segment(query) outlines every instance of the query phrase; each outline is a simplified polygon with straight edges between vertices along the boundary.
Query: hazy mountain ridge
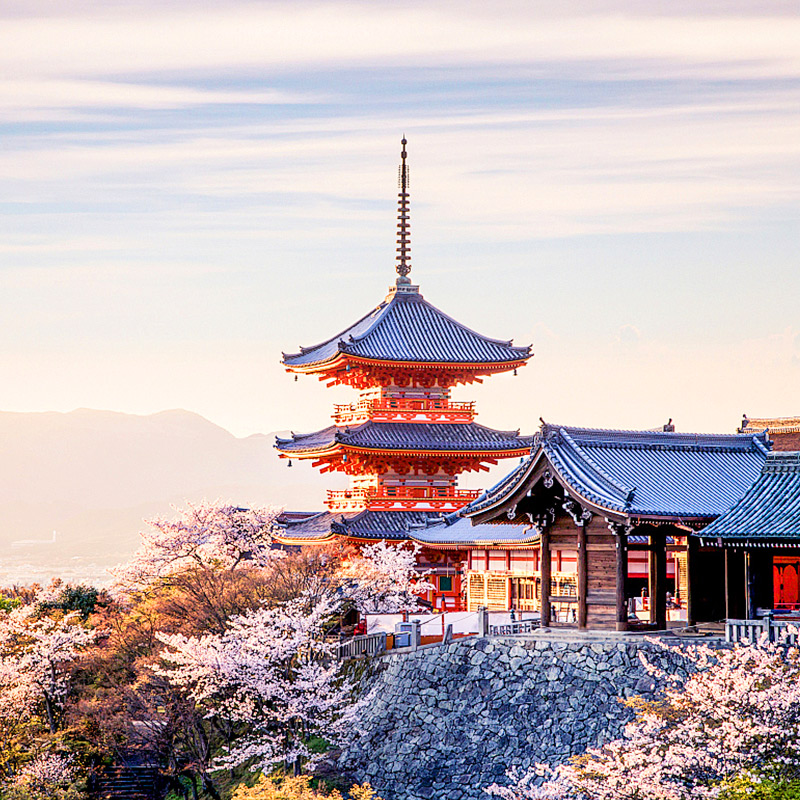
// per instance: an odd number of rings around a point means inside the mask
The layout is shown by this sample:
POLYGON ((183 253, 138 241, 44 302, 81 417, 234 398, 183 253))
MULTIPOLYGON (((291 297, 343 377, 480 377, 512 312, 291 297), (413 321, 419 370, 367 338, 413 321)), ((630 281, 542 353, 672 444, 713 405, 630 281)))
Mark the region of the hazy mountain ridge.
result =
POLYGON ((209 498, 249 505, 270 503, 296 509, 321 509, 325 489, 332 482, 304 465, 290 470, 274 451, 274 433, 239 438, 195 413, 183 410, 170 410, 144 416, 79 408, 72 412, 0 412, 0 584, 67 573, 99 579, 109 565, 125 559, 137 547, 143 518, 174 513, 170 505, 209 498))

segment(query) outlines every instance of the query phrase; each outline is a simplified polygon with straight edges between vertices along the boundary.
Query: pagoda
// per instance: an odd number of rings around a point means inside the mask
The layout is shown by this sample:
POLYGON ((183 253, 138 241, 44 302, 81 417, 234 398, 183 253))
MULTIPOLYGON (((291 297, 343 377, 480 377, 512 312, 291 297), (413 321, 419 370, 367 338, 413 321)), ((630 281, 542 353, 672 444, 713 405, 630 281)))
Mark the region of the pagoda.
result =
MULTIPOLYGON (((499 459, 526 456, 531 451, 532 437, 520 436, 519 431, 499 431, 476 423, 474 403, 452 401, 451 389, 492 374, 518 370, 531 358, 531 347, 520 347, 476 333, 428 303, 408 277, 411 270, 409 178, 405 137, 403 138, 399 179, 396 270, 398 277, 383 302, 342 332, 319 344, 282 357, 288 373, 312 374, 329 385, 346 384, 359 392, 356 402, 335 407, 332 425, 316 432, 277 439, 276 447, 283 459, 308 459, 323 472, 336 471, 350 475, 350 489, 328 492, 327 511, 301 518, 287 517, 280 540, 287 544, 316 544, 344 538, 356 544, 386 540, 400 543, 414 538, 413 531, 438 524, 475 498, 480 492, 457 488, 460 473, 487 469, 499 459)), ((435 607, 448 610, 460 607, 460 565, 466 553, 425 547, 421 562, 432 570, 438 590, 430 599, 435 607)))

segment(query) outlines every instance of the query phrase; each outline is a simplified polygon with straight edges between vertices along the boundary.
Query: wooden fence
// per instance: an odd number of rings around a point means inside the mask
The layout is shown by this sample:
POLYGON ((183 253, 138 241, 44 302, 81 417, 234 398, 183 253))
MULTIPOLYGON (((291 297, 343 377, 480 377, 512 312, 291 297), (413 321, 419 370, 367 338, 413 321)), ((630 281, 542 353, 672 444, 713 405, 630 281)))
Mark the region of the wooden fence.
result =
POLYGON ((789 631, 790 628, 800 628, 800 619, 797 623, 786 620, 775 620, 772 614, 766 614, 762 619, 737 620, 730 619, 726 621, 726 641, 734 643, 743 642, 755 642, 765 635, 768 642, 775 643, 779 641, 794 645, 798 644, 798 633, 789 631))
POLYGON ((386 651, 387 647, 387 634, 384 632, 372 634, 357 636, 339 643, 336 649, 336 657, 339 661, 362 656, 373 656, 386 651))
POLYGON ((513 621, 506 624, 494 625, 489 625, 489 634, 492 636, 529 635, 539 626, 539 622, 528 618, 528 620, 513 621))

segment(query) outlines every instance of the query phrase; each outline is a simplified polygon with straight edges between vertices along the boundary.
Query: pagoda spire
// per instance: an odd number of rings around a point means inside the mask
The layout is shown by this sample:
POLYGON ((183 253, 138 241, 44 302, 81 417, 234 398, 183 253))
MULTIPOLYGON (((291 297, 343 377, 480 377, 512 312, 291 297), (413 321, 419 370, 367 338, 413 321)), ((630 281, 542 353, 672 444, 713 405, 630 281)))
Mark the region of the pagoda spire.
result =
POLYGON ((401 162, 399 169, 398 184, 400 191, 398 195, 398 223, 397 228, 398 234, 397 243, 396 270, 398 274, 397 285, 410 284, 410 280, 407 276, 411 270, 410 239, 410 230, 409 189, 410 184, 408 167, 406 163, 407 154, 406 149, 407 140, 404 135, 402 139, 401 162))

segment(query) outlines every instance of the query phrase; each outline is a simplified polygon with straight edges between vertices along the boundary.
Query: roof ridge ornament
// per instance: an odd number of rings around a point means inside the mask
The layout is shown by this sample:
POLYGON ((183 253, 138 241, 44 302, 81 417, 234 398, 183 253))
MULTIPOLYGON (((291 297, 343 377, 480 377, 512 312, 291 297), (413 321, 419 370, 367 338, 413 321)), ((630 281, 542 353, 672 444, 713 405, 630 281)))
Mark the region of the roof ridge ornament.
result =
POLYGON ((396 270, 399 276, 396 281, 396 286, 409 285, 412 281, 407 277, 411 270, 410 239, 410 220, 409 197, 410 175, 408 166, 406 162, 407 155, 406 148, 407 140, 404 134, 401 142, 402 146, 401 155, 401 163, 398 170, 398 187, 400 191, 398 195, 398 212, 396 260, 396 270))

